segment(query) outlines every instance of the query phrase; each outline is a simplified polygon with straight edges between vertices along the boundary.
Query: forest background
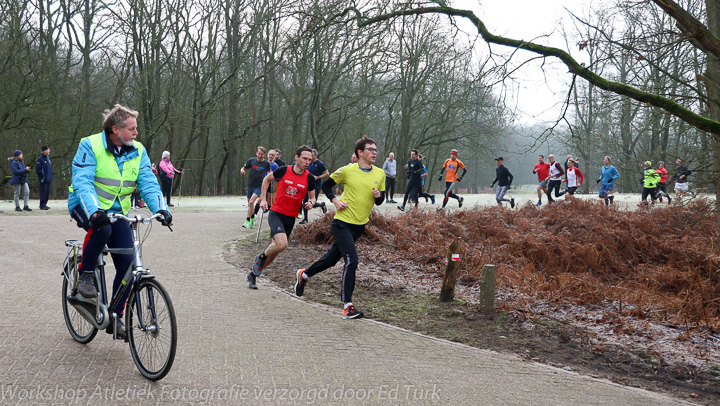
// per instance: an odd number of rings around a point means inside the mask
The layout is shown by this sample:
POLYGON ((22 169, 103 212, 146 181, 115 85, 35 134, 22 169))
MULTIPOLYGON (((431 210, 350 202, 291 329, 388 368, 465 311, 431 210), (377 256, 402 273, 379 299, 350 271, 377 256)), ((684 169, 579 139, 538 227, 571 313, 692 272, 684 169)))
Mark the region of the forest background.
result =
MULTIPOLYGON (((183 195, 244 194, 247 179, 238 171, 259 145, 283 150, 283 160, 291 162, 294 149, 303 143, 314 147, 331 171, 349 162, 353 142, 365 133, 376 140, 380 148, 378 166, 391 150, 402 165, 413 147, 428 157, 424 162, 435 174, 454 147, 470 169, 462 184, 473 193, 487 187, 494 177, 494 156, 504 155, 519 184, 537 182, 531 172, 538 153, 555 153, 561 163, 566 154, 574 154, 589 180, 597 178, 603 155, 611 155, 622 176, 617 189, 623 193, 640 191, 641 162, 664 160, 670 170, 680 156, 712 191, 714 133, 659 104, 590 83, 556 59, 512 47, 488 45, 479 34, 446 14, 455 3, 436 2, 264 0, 260 1, 174 0, 125 0, 114 2, 95 0, 0 0, 0 146, 9 157, 16 148, 24 151, 26 164, 33 165, 42 145, 51 145, 55 173, 53 196, 65 196, 71 173, 71 161, 81 138, 100 131, 102 111, 118 102, 139 111, 139 139, 148 149, 152 162, 159 162, 163 150, 171 151, 175 167, 184 168, 183 195), (537 86, 552 86, 561 97, 541 119, 524 116, 521 107, 544 95, 524 86, 530 74, 537 86), (551 71, 558 80, 549 84, 544 79, 551 71)), ((709 88, 713 80, 707 69, 717 58, 678 26, 677 17, 658 4, 671 2, 713 30, 714 1, 617 1, 589 3, 566 2, 566 19, 528 41, 539 43, 561 36, 567 54, 604 79, 667 98, 700 117, 709 117, 717 102, 709 88)), ((10 165, 0 165, 2 193, 9 197, 10 165)), ((431 189, 442 188, 433 175, 429 180, 431 189)), ((398 189, 405 190, 402 169, 398 189)), ((505 23, 516 24, 509 14, 505 23)), ((595 183, 585 182, 585 192, 595 183)))

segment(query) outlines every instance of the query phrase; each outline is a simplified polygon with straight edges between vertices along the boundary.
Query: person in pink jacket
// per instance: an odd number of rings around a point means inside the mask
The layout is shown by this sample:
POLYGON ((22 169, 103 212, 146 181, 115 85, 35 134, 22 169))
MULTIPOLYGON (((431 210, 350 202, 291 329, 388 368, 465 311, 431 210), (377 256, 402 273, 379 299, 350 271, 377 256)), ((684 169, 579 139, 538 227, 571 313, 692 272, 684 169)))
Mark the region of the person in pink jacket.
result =
POLYGON ((165 197, 166 197, 167 205, 171 207, 175 205, 170 203, 172 188, 172 183, 176 173, 183 174, 184 172, 176 169, 173 165, 170 160, 170 152, 165 150, 162 154, 162 159, 159 166, 159 173, 162 185, 162 191, 165 197))

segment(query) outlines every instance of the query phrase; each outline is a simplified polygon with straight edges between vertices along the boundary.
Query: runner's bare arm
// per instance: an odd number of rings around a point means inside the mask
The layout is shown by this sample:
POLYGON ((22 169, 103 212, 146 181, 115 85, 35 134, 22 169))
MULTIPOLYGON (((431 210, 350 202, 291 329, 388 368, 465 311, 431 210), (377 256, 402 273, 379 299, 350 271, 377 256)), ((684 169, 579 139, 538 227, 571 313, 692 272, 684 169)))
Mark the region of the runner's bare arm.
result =
POLYGON ((267 199, 266 201, 267 191, 270 183, 275 180, 273 172, 271 172, 263 178, 261 189, 260 202, 260 207, 264 210, 268 209, 267 199))

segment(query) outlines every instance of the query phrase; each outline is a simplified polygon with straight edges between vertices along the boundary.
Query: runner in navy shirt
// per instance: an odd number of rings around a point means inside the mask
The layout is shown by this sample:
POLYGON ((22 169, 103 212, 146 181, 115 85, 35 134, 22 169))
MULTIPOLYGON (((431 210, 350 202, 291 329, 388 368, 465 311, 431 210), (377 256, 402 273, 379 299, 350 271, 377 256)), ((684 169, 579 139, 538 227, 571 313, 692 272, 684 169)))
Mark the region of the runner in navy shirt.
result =
POLYGON ((253 228, 255 224, 255 216, 259 208, 255 209, 255 204, 260 194, 263 179, 270 170, 270 163, 265 159, 266 149, 260 145, 256 152, 256 157, 248 159, 241 170, 242 175, 246 175, 246 169, 250 169, 247 192, 248 204, 248 209, 246 221, 243 225, 244 228, 253 228))

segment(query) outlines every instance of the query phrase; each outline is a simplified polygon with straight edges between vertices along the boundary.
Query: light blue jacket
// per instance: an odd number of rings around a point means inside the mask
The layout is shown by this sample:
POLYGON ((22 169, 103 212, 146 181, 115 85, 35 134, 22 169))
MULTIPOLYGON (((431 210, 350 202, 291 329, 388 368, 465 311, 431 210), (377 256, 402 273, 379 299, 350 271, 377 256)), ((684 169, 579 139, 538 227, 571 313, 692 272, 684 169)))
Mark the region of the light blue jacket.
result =
POLYGON ((603 165, 601 168, 601 179, 603 185, 609 184, 613 184, 615 179, 620 177, 619 173, 613 165, 609 165, 607 168, 603 165))
MULTIPOLYGON (((100 208, 95 189, 96 158, 89 139, 85 138, 80 143, 72 164, 72 186, 73 192, 69 194, 68 203, 68 210, 70 214, 77 205, 81 206, 88 218, 100 208)), ((143 199, 147 204, 151 212, 155 213, 159 210, 169 211, 156 177, 151 168, 151 162, 147 154, 147 150, 143 148, 140 164, 140 169, 137 180, 138 188, 143 199)), ((108 136, 103 132, 103 143, 107 152, 114 155, 119 168, 122 173, 124 163, 137 157, 140 151, 135 147, 124 147, 120 157, 107 150, 108 136)), ((107 211, 114 212, 122 212, 120 201, 116 198, 112 207, 107 211)))

